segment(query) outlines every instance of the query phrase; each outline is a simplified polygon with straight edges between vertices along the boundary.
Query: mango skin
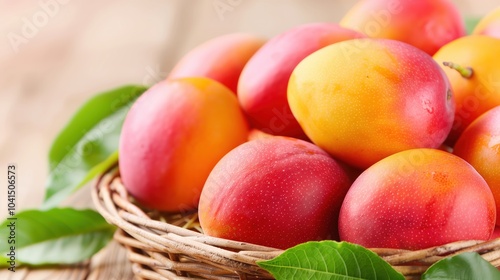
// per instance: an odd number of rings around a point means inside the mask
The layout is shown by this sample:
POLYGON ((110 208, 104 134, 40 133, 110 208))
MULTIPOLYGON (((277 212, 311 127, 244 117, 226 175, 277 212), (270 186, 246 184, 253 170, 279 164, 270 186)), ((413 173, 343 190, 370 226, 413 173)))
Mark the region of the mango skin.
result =
POLYGON ((412 45, 432 55, 444 45, 451 41, 466 35, 466 31, 464 22, 457 8, 451 0, 425 0, 415 1, 385 0, 361 0, 349 10, 340 22, 341 26, 362 32, 372 38, 380 38, 398 40, 412 45))
POLYGON ((245 66, 240 77, 238 87, 238 99, 252 126, 269 134, 293 137, 303 139, 307 139, 302 129, 291 113, 287 98, 287 84, 293 70, 300 61, 313 52, 326 46, 342 41, 357 38, 366 37, 362 34, 332 23, 311 23, 294 27, 272 38, 255 53, 245 66))
POLYGON ((138 98, 129 111, 124 122, 119 144, 119 166, 122 180, 127 190, 145 207, 168 212, 191 211, 196 209, 202 188, 212 168, 229 151, 247 140, 249 129, 248 125, 234 93, 218 82, 207 78, 184 78, 175 80, 163 81, 155 85, 138 98))
POLYGON ((416 250, 437 246, 460 240, 488 240, 493 233, 496 219, 496 211, 494 198, 486 182, 472 166, 459 157, 443 151, 434 149, 411 149, 392 155, 378 162, 364 171, 352 185, 342 205, 339 221, 340 240, 356 243, 369 248, 390 248, 416 250))
POLYGON ((484 35, 497 38, 500 39, 500 7, 498 7, 483 17, 477 24, 474 28, 473 32, 471 33, 474 35, 484 35))
POLYGON ((254 54, 267 40, 251 34, 243 33, 231 33, 216 37, 201 44, 191 50, 180 59, 169 74, 167 79, 173 79, 187 77, 205 77, 213 79, 225 85, 236 94, 238 81, 242 70, 248 61, 254 54))
POLYGON ((449 43, 442 47, 433 57, 442 68, 451 84, 455 98, 455 105, 456 109, 452 128, 446 140, 446 144, 453 146, 464 130, 477 118, 485 112, 500 104, 500 68, 496 60, 500 46, 500 39, 482 35, 471 35, 460 38, 449 43), (466 68, 469 67, 473 70, 473 75, 469 78, 465 78, 456 70, 443 65, 443 62, 452 62, 466 68))
MULTIPOLYGON (((454 154, 461 157, 469 163, 481 174, 488 184, 495 198, 497 213, 500 213, 500 106, 497 106, 481 115, 468 126, 462 134, 456 143, 453 150, 454 154)), ((500 215, 497 215, 496 225, 500 225, 500 215)))
POLYGON ((309 142, 288 137, 273 136, 265 138, 253 140, 239 146, 227 154, 212 171, 203 189, 198 209, 200 224, 205 234, 218 237, 257 244, 281 249, 285 249, 306 241, 330 239, 338 239, 337 221, 341 203, 351 183, 347 175, 338 163, 325 152, 309 142))
POLYGON ((293 114, 311 141, 338 159, 354 167, 363 169, 396 152, 414 148, 437 148, 443 143, 452 127, 455 105, 452 89, 442 69, 428 54, 408 44, 394 40, 366 38, 340 42, 326 47, 313 53, 300 62, 294 70, 288 83, 288 100, 293 114))

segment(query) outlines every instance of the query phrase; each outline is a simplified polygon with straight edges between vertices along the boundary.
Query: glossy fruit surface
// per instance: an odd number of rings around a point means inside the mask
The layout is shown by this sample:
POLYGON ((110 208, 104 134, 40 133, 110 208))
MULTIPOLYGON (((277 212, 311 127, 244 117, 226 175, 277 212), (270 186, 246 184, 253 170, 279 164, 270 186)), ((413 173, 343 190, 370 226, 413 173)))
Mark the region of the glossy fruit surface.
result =
POLYGON ((305 139, 304 133, 292 114, 289 107, 286 94, 288 81, 293 70, 298 63, 309 54, 325 46, 341 41, 363 37, 364 35, 331 23, 314 23, 297 26, 270 39, 248 62, 241 75, 238 87, 238 97, 241 105, 248 116, 252 126, 270 134, 288 136, 305 139))
POLYGON ((247 242, 283 249, 311 240, 338 239, 337 227, 338 215, 342 201, 350 185, 350 180, 340 165, 325 152, 309 142, 287 137, 274 136, 248 142, 239 146, 227 154, 213 169, 203 189, 198 210, 201 227, 206 235, 247 242))
POLYGON ((381 0, 360 0, 342 19, 340 24, 345 27, 360 31, 373 38, 384 38, 402 41, 410 44, 432 55, 442 46, 451 41, 460 37, 465 36, 466 32, 463 20, 457 8, 452 1, 446 0, 421 0, 417 1, 381 0))
MULTIPOLYGON (((500 213, 500 106, 497 106, 477 118, 462 134, 458 140, 454 148, 453 153, 469 162, 485 179, 493 193, 497 207, 497 213, 500 213)), ((497 214, 497 225, 500 225, 500 218, 497 214)))
POLYGON ((213 79, 223 84, 236 93, 238 81, 241 72, 248 61, 254 54, 265 42, 265 40, 252 34, 240 33, 232 33, 216 37, 194 48, 182 57, 169 74, 168 78, 171 79, 187 77, 205 77, 213 79))
POLYGON ((212 168, 227 152, 247 140, 249 129, 234 93, 218 82, 205 78, 183 78, 183 79, 164 81, 155 85, 138 98, 127 115, 121 132, 119 150, 119 162, 121 177, 127 190, 143 205, 149 208, 166 211, 176 211, 191 210, 197 207, 201 190, 212 168))
POLYGON ((494 231, 490 238, 490 240, 491 240, 495 239, 500 238, 500 226, 496 226, 494 231))
POLYGON ((477 171, 469 164, 459 157, 443 151, 431 149, 411 149, 392 155, 378 162, 363 172, 352 185, 342 205, 339 220, 339 229, 341 240, 356 243, 369 248, 394 248, 416 250, 463 240, 488 240, 494 230, 496 217, 495 201, 487 184, 477 171))
POLYGON ((443 71, 431 57, 422 51, 408 44, 392 40, 382 39, 355 39, 328 46, 308 56, 295 68, 289 82, 288 91, 288 98, 292 112, 310 139, 316 144, 338 159, 358 168, 366 168, 381 159, 399 151, 414 148, 438 148, 447 136, 452 124, 454 111, 453 94, 443 71))
POLYGON ((266 133, 258 129, 254 128, 251 128, 249 133, 248 138, 249 141, 259 139, 273 137, 274 135, 266 133))
POLYGON ((500 6, 494 10, 489 13, 482 18, 475 27, 472 33, 472 34, 479 35, 485 35, 493 37, 500 39, 500 6))
POLYGON ((488 110, 496 106, 500 105, 500 65, 497 61, 500 48, 500 39, 485 36, 475 35, 460 38, 444 46, 433 57, 440 65, 445 72, 452 86, 455 97, 456 109, 453 126, 446 142, 452 146, 466 127, 475 119, 488 110), (464 77, 459 71, 443 65, 444 62, 450 62, 463 68, 472 70, 472 75, 469 77, 464 77))

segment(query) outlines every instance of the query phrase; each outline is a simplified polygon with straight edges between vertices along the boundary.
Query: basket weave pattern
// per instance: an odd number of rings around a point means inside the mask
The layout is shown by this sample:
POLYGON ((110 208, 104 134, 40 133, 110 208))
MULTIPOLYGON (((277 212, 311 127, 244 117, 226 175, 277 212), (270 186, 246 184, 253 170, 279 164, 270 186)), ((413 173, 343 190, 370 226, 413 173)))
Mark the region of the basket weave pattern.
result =
MULTIPOLYGON (((198 222, 196 213, 164 214, 153 211, 147 212, 136 205, 122 184, 119 174, 116 170, 102 175, 92 189, 92 199, 98 211, 109 223, 119 227, 114 238, 127 249, 129 258, 136 278, 156 280, 175 279, 274 279, 269 273, 258 266, 255 261, 272 259, 280 254, 282 250, 241 242, 207 236, 202 233, 198 222)), ((464 252, 477 252, 496 267, 500 267, 500 238, 489 242, 469 240, 456 242, 437 247, 415 251, 379 248, 371 249, 409 279, 420 279, 420 275, 431 265, 442 258, 464 252)))

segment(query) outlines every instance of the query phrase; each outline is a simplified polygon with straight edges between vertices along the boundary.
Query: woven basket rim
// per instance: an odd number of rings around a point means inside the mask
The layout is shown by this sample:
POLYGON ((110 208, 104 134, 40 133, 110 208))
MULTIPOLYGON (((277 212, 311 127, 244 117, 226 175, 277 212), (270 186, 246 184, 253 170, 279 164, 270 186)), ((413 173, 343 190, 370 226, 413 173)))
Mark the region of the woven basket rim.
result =
MULTIPOLYGON (((119 227, 114 238, 127 249, 134 274, 140 279, 275 279, 269 273, 257 265, 257 261, 272 259, 285 251, 260 245, 207 236, 200 232, 185 227, 190 221, 185 222, 183 226, 175 225, 168 222, 151 218, 146 211, 133 202, 132 198, 127 192, 121 181, 118 169, 116 167, 100 175, 93 185, 91 192, 93 202, 98 212, 105 218, 107 222, 119 227)), ((442 258, 455 255, 464 252, 477 252, 486 260, 496 267, 500 267, 500 238, 488 241, 472 240, 460 241, 416 251, 385 248, 368 248, 381 257, 408 279, 419 279, 420 275, 431 265, 442 258)), ((196 220, 196 212, 190 216, 190 220, 196 220)))

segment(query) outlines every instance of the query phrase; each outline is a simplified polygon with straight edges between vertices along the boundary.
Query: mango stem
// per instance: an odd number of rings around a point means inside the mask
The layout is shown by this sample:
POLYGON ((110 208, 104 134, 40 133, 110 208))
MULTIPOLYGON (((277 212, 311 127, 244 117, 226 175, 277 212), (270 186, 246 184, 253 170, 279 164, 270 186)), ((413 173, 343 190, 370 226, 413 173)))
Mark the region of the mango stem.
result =
POLYGON ((443 65, 455 70, 463 77, 467 79, 468 79, 472 77, 474 72, 472 68, 470 67, 464 67, 458 64, 451 62, 443 62, 443 65))

